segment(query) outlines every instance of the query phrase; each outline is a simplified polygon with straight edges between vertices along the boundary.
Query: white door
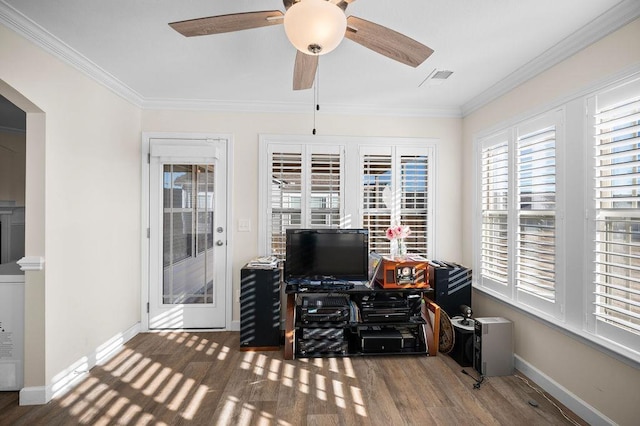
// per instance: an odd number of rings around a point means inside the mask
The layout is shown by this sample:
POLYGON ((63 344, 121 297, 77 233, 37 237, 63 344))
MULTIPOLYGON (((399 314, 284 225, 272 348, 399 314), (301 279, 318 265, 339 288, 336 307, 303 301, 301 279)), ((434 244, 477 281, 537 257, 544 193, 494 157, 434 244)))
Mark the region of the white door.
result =
POLYGON ((149 329, 165 329, 224 328, 226 316, 226 258, 227 254, 226 183, 226 140, 203 140, 151 139, 149 165, 150 216, 149 245, 149 329))

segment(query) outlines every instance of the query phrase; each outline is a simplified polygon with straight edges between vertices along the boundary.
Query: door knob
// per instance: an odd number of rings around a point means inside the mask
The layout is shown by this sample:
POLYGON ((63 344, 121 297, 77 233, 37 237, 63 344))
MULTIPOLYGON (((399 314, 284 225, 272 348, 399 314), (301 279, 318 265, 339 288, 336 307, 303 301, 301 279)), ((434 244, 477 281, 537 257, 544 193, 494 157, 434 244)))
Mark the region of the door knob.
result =
POLYGON ((216 243, 217 246, 221 246, 225 244, 224 243, 222 240, 217 240, 216 243))

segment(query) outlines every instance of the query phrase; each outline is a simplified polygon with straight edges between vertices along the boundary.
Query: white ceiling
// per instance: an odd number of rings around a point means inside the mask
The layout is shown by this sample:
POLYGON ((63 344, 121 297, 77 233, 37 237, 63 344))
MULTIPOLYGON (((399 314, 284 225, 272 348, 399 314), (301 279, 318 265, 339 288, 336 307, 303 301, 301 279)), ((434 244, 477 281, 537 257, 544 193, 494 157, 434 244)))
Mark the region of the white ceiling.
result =
MULTIPOLYGON (((347 39, 334 51, 320 58, 319 100, 324 109, 363 111, 395 111, 399 113, 458 115, 464 114, 509 85, 520 82, 624 24, 640 14, 635 0, 357 0, 347 8, 347 13, 388 27, 420 41, 435 50, 434 54, 415 69, 384 57, 347 39), (437 86, 419 85, 433 69, 446 69, 455 72, 444 84, 437 86)), ((295 51, 279 25, 225 34, 186 38, 169 27, 168 22, 231 13, 277 9, 285 11, 281 0, 0 0, 0 21, 56 52, 125 96, 146 107, 171 106, 252 109, 310 109, 313 102, 313 90, 293 91, 291 87, 295 51)))

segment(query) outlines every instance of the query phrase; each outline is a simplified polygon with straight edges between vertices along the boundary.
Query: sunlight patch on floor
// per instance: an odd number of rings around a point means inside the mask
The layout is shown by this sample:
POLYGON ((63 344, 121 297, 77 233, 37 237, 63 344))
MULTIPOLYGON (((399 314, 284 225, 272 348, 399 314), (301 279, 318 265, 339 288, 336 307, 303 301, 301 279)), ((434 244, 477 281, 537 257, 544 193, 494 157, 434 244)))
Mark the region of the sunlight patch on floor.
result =
POLYGON ((272 359, 269 366, 269 370, 267 378, 272 381, 279 381, 280 379, 280 368, 283 362, 277 359, 272 359))
POLYGON ((135 389, 142 389, 145 384, 156 375, 157 371, 160 369, 161 365, 159 362, 155 362, 140 375, 135 382, 130 385, 135 389))
POLYGON ((188 402, 188 404, 180 415, 185 419, 190 420, 194 418, 200 407, 204 398, 209 391, 209 387, 204 385, 200 385, 194 394, 188 402))
MULTIPOLYGON (((176 393, 175 391, 175 395, 172 401, 167 406, 170 410, 174 411, 178 411, 178 410, 189 394, 191 389, 195 384, 195 379, 188 378, 182 382, 182 385, 176 393)), ((181 374, 179 380, 182 380, 182 376, 181 374)))
POLYGON ((363 417, 367 417, 367 413, 364 405, 364 401, 361 389, 357 387, 351 386, 351 395, 355 408, 357 414, 363 417))
MULTIPOLYGON (((101 425, 116 424, 130 426, 173 424, 177 421, 191 422, 202 417, 201 409, 211 392, 221 392, 201 383, 199 378, 186 372, 208 370, 209 366, 177 371, 163 365, 162 358, 172 352, 162 349, 159 359, 127 348, 101 368, 113 378, 103 382, 98 378, 89 376, 59 401, 60 406, 65 407, 80 425, 101 425), (128 392, 134 391, 140 394, 134 402, 112 387, 116 383, 129 386, 128 392), (163 405, 158 412, 145 410, 158 410, 157 403, 163 405)), ((348 358, 310 358, 287 361, 282 360, 279 353, 259 352, 241 352, 240 366, 247 384, 261 386, 278 381, 291 392, 299 392, 334 410, 355 410, 356 416, 368 417, 361 389, 344 381, 356 377, 352 361, 348 358)), ((279 405, 271 411, 265 410, 262 402, 250 403, 245 396, 241 397, 227 395, 219 404, 211 423, 221 425, 272 425, 291 426, 283 417, 291 420, 284 411, 280 417, 278 410, 288 409, 279 405)), ((203 355, 210 357, 208 363, 226 359, 228 355, 239 356, 236 350, 190 333, 167 332, 163 337, 168 340, 162 344, 177 344, 200 353, 196 363, 203 362, 203 355)), ((314 419, 336 420, 338 414, 334 412, 314 419)))
POLYGON ((317 374, 315 375, 316 391, 316 397, 321 400, 323 401, 327 401, 327 394, 326 377, 322 375, 317 374))
POLYGON ((183 377, 182 373, 174 373, 169 380, 169 381, 160 391, 153 400, 162 404, 167 400, 178 384, 179 384, 183 377))
POLYGON ((337 380, 333 380, 332 382, 333 386, 333 392, 336 405, 337 406, 341 408, 346 408, 345 396, 342 382, 337 380))
POLYGON ((310 384, 310 374, 308 370, 306 369, 300 369, 299 376, 299 383, 298 390, 304 394, 308 394, 310 390, 309 386, 310 384))
POLYGON ((294 382, 295 368, 295 366, 291 363, 286 363, 283 370, 283 377, 282 381, 283 385, 288 387, 292 387, 294 382))

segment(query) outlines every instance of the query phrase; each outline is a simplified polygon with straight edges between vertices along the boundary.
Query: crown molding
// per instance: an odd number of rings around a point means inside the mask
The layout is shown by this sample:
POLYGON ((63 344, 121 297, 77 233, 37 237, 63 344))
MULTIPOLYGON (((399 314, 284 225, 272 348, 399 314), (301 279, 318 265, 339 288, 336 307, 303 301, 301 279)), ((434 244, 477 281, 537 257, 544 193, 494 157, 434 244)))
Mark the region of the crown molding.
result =
POLYGON ((634 0, 624 0, 617 5, 607 11, 515 71, 499 82, 464 104, 461 109, 463 118, 468 115, 557 64, 629 23, 640 16, 640 1, 634 0))
POLYGON ((87 75, 134 105, 141 106, 143 97, 132 89, 69 46, 5 2, 0 0, 0 22, 6 26, 51 54, 87 75))
MULTIPOLYGON (((227 112, 263 113, 296 113, 307 114, 313 112, 310 103, 290 102, 266 102, 252 101, 248 102, 189 99, 145 99, 142 104, 142 108, 146 110, 185 110, 227 112)), ((415 117, 459 118, 463 116, 459 107, 440 107, 404 108, 382 107, 374 105, 322 104, 321 114, 334 114, 415 117)))

